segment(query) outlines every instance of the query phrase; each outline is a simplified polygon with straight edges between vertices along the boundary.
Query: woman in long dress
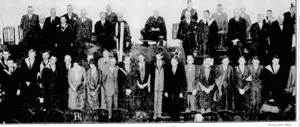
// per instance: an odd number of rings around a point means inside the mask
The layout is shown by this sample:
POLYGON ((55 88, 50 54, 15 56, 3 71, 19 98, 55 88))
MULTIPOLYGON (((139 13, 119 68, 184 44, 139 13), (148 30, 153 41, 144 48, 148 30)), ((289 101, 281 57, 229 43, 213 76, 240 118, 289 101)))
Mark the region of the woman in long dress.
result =
POLYGON ((256 56, 252 58, 252 64, 250 65, 249 66, 250 71, 252 80, 250 90, 250 100, 251 98, 250 105, 250 110, 249 114, 250 116, 250 120, 255 120, 255 118, 258 114, 261 106, 262 105, 261 96, 262 84, 261 77, 261 73, 263 69, 263 66, 259 64, 260 62, 257 56, 256 56))
POLYGON ((68 76, 70 88, 69 89, 69 108, 72 109, 80 109, 80 110, 84 108, 85 92, 86 77, 86 73, 85 69, 78 64, 78 60, 74 60, 73 66, 69 72, 68 76))
POLYGON ((95 60, 94 59, 90 59, 89 64, 90 69, 87 72, 87 97, 88 107, 92 109, 98 109, 100 106, 99 90, 101 81, 102 73, 97 68, 95 64, 95 60))

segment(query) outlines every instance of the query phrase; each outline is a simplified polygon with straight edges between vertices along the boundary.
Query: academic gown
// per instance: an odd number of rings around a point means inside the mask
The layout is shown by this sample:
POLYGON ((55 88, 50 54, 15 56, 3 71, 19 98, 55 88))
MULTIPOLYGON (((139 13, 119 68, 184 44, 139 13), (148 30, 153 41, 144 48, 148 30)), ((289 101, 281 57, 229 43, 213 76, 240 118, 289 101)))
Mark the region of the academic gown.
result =
POLYGON ((268 36, 270 40, 270 54, 282 55, 284 51, 282 49, 283 42, 282 42, 284 38, 282 28, 280 26, 279 22, 276 20, 272 22, 271 23, 268 28, 268 36))
POLYGON ((119 87, 118 100, 119 108, 125 109, 129 111, 130 116, 132 116, 135 114, 136 108, 135 97, 137 81, 137 75, 136 66, 135 68, 133 64, 131 66, 130 64, 130 69, 129 73, 128 70, 127 72, 124 66, 121 66, 118 72, 118 89, 119 87), (131 91, 131 92, 127 97, 126 93, 126 89, 130 89, 131 91))
POLYGON ((200 20, 199 24, 198 25, 198 38, 197 40, 200 47, 199 46, 200 51, 200 55, 209 55, 214 58, 216 54, 215 53, 216 47, 218 43, 218 27, 216 21, 213 19, 209 19, 207 23, 205 20, 200 20))
POLYGON ((4 97, 5 99, 3 103, 4 103, 4 109, 1 111, 5 112, 2 114, 6 114, 5 120, 10 120, 16 117, 17 116, 15 116, 19 109, 19 104, 20 99, 17 94, 17 90, 18 90, 20 86, 19 84, 20 84, 19 80, 18 80, 20 76, 18 70, 19 69, 16 69, 12 72, 10 73, 7 68, 1 72, 2 74, 1 79, 2 77, 2 83, 1 81, 2 89, 4 92, 5 90, 5 95, 4 97))
POLYGON ((160 41, 159 40, 159 36, 163 36, 163 40, 167 40, 167 32, 165 22, 163 17, 159 16, 156 19, 154 16, 150 16, 147 20, 144 28, 142 31, 142 34, 144 38, 144 40, 160 41), (153 28, 159 28, 159 30, 157 31, 152 31, 151 29, 153 28))
POLYGON ((99 44, 103 49, 106 49, 110 50, 114 48, 115 48, 116 45, 114 44, 113 37, 113 27, 111 23, 107 19, 104 23, 100 20, 101 21, 96 22, 95 26, 94 30, 95 28, 95 34, 97 35, 97 39, 99 44))
POLYGON ((131 42, 131 37, 129 25, 125 20, 121 21, 117 21, 114 28, 114 36, 116 36, 118 40, 119 44, 120 47, 120 43, 121 39, 120 41, 121 37, 120 39, 121 35, 121 23, 125 24, 124 25, 124 29, 123 42, 123 52, 125 53, 129 52, 131 47, 130 46, 130 45, 127 48, 126 45, 127 41, 130 44, 131 42), (118 27, 118 28, 115 27, 119 26, 118 27), (117 32, 116 30, 117 28, 117 32))
POLYGON ((73 44, 73 32, 71 26, 68 25, 70 24, 66 24, 64 27, 60 24, 58 28, 57 29, 57 33, 56 37, 57 43, 57 54, 59 58, 59 61, 63 61, 65 56, 65 55, 70 54, 72 49, 71 45, 73 44))
POLYGON ((27 58, 23 60, 22 61, 20 69, 21 79, 21 90, 20 97, 22 98, 22 102, 33 106, 38 103, 37 97, 38 95, 37 75, 37 73, 40 71, 39 66, 37 59, 36 58, 34 62, 31 67, 27 62, 26 62, 28 58, 27 58), (25 83, 28 82, 30 83, 29 86, 25 83))
POLYGON ((62 85, 58 83, 59 81, 58 73, 57 68, 54 72, 50 67, 45 67, 42 71, 41 76, 42 84, 44 88, 44 99, 45 107, 48 109, 54 109, 58 108, 58 94, 59 86, 57 85, 62 85))
POLYGON ((196 40, 195 36, 196 38, 197 25, 197 21, 193 19, 191 19, 189 24, 186 20, 182 20, 179 25, 177 37, 178 39, 182 40, 182 45, 184 49, 185 55, 187 55, 192 54, 196 46, 196 40))
POLYGON ((262 65, 266 65, 267 64, 266 61, 268 55, 269 47, 268 36, 267 29, 267 25, 266 23, 262 23, 262 27, 261 29, 257 21, 256 23, 253 24, 250 29, 250 34, 252 38, 252 47, 251 45, 252 51, 251 56, 259 56, 261 61, 262 65))
POLYGON ((292 16, 290 12, 287 12, 283 14, 284 16, 283 27, 284 39, 285 37, 284 42, 285 40, 286 44, 282 46, 286 47, 283 49, 287 52, 291 51, 292 43, 293 34, 295 33, 295 29, 294 25, 296 24, 296 18, 294 13, 293 16, 292 16))
POLYGON ((51 23, 51 17, 47 17, 45 20, 45 24, 44 24, 46 36, 45 35, 46 39, 47 43, 46 42, 46 47, 45 47, 47 50, 54 51, 56 47, 55 48, 55 43, 57 31, 57 28, 60 23, 60 18, 56 16, 55 17, 54 19, 51 23))
POLYGON ((285 96, 284 88, 285 90, 287 82, 288 77, 288 73, 281 65, 277 73, 274 73, 274 70, 272 66, 269 65, 265 67, 262 72, 263 91, 263 102, 265 102, 269 100, 270 99, 274 99, 274 100, 281 108, 284 104, 285 96))
POLYGON ((228 46, 228 53, 231 60, 232 62, 233 60, 233 65, 237 65, 237 61, 239 56, 243 54, 244 50, 243 45, 246 41, 246 31, 247 27, 246 24, 246 20, 242 18, 239 18, 239 19, 237 22, 234 17, 229 20, 228 29, 227 37, 227 41, 226 45, 228 46), (239 42, 237 42, 237 45, 233 45, 233 44, 232 40, 236 40, 234 39, 239 39, 239 42))

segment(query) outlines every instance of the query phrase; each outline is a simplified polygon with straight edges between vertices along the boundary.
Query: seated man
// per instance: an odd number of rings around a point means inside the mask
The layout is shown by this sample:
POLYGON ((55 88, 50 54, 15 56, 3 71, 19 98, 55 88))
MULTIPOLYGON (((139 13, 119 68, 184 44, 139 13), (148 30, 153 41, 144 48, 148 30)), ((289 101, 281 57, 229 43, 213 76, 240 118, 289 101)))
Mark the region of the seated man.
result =
POLYGON ((154 10, 153 12, 153 16, 150 16, 147 21, 145 26, 146 27, 141 30, 142 37, 143 35, 143 40, 148 40, 158 42, 158 41, 167 40, 167 36, 166 38, 167 32, 165 22, 163 18, 164 17, 159 16, 159 12, 158 10, 154 10))

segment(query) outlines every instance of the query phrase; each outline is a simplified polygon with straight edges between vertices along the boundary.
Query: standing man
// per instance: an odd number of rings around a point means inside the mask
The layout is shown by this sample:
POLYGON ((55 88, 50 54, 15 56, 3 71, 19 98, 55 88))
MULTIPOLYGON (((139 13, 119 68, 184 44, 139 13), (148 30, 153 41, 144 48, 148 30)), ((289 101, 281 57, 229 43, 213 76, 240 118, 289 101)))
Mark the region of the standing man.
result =
POLYGON ((218 4, 217 7, 217 12, 213 14, 212 13, 212 17, 216 22, 218 26, 218 44, 217 49, 223 49, 226 47, 224 47, 225 45, 224 44, 225 40, 228 27, 228 17, 226 13, 222 12, 223 8, 222 4, 218 4))
POLYGON ((38 24, 39 20, 38 22, 39 16, 33 13, 33 8, 32 6, 28 6, 28 14, 22 16, 20 28, 23 30, 23 38, 24 36, 23 40, 25 45, 25 47, 27 50, 34 47, 35 46, 36 38, 36 33, 35 29, 38 24))
POLYGON ((200 20, 199 24, 198 25, 198 40, 196 41, 200 42, 197 44, 200 44, 200 54, 201 56, 205 55, 209 55, 213 58, 217 57, 216 56, 215 49, 216 51, 216 46, 218 42, 218 27, 216 21, 212 18, 210 18, 210 12, 207 10, 205 10, 203 14, 204 14, 204 19, 200 20))
POLYGON ((38 36, 37 41, 38 39, 37 50, 38 54, 42 53, 43 49, 44 51, 46 46, 47 42, 46 44, 46 40, 45 36, 46 38, 45 23, 45 17, 42 13, 39 17, 39 23, 36 28, 36 29, 38 36))
POLYGON ((46 47, 45 47, 47 50, 54 51, 56 47, 55 42, 56 35, 57 31, 57 28, 60 23, 60 19, 57 15, 56 17, 56 11, 53 7, 50 11, 50 16, 46 18, 45 22, 46 34, 46 38, 47 42, 46 43, 46 47))
POLYGON ((153 12, 153 16, 150 16, 147 21, 145 27, 141 32, 144 38, 144 40, 149 40, 157 42, 160 40, 167 40, 167 32, 165 22, 163 17, 159 16, 159 12, 156 8, 153 12))
POLYGON ((185 84, 186 79, 185 76, 184 67, 180 67, 180 65, 178 65, 178 57, 176 56, 171 59, 171 64, 166 68, 165 75, 165 81, 164 94, 168 101, 168 112, 172 121, 180 121, 180 113, 182 109, 183 105, 183 96, 186 86, 186 82, 185 84))
POLYGON ((295 15, 296 11, 296 7, 293 5, 292 5, 289 12, 284 13, 283 28, 284 37, 286 42, 285 46, 284 44, 284 49, 286 52, 290 52, 291 50, 292 45, 292 41, 293 35, 295 31, 294 25, 296 24, 296 17, 295 15))
POLYGON ((180 19, 182 20, 186 18, 185 15, 185 14, 188 10, 191 14, 191 18, 195 20, 196 22, 198 19, 197 11, 193 8, 192 7, 193 5, 192 0, 187 0, 187 8, 182 11, 181 18, 180 19))
POLYGON ((234 9, 234 17, 229 20, 228 29, 227 39, 228 51, 229 56, 234 63, 232 64, 236 65, 238 60, 239 56, 243 54, 244 51, 243 46, 246 40, 246 30, 247 28, 246 21, 245 19, 241 17, 241 14, 240 9, 234 9))
POLYGON ((265 60, 268 59, 267 57, 269 49, 268 36, 267 30, 268 26, 267 24, 263 22, 264 18, 265 17, 261 14, 259 14, 257 18, 257 22, 252 25, 250 29, 250 34, 252 38, 253 43, 252 47, 254 48, 253 54, 250 55, 253 55, 249 57, 255 56, 259 56, 261 59, 262 66, 267 64, 265 60))
POLYGON ((178 32, 177 38, 181 40, 182 40, 182 45, 184 49, 184 52, 186 56, 192 54, 196 46, 196 35, 197 21, 193 19, 191 19, 191 13, 188 11, 186 11, 185 14, 185 19, 180 22, 178 32))
POLYGON ((118 19, 117 20, 117 15, 114 11, 113 13, 112 10, 111 5, 107 5, 106 7, 106 11, 108 12, 105 13, 106 19, 107 20, 110 22, 111 22, 112 26, 115 26, 115 22, 116 23, 118 19))
POLYGON ((89 41, 90 40, 90 36, 92 32, 92 24, 93 24, 91 19, 89 18, 87 18, 87 11, 86 9, 82 9, 81 12, 81 17, 76 20, 76 30, 77 32, 76 37, 76 41, 74 42, 81 44, 85 42, 85 41, 89 41))
POLYGON ((94 30, 95 28, 95 33, 97 36, 98 42, 100 45, 102 49, 106 49, 109 50, 113 49, 114 45, 115 47, 113 40, 113 27, 111 23, 106 18, 106 16, 104 12, 101 12, 100 15, 100 21, 96 22, 95 26, 94 30))
POLYGON ((241 17, 245 19, 246 20, 247 32, 249 31, 252 24, 250 16, 247 14, 246 13, 246 7, 242 7, 241 10, 241 17))
POLYGON ((124 53, 128 53, 130 51, 131 45, 131 37, 129 25, 124 19, 123 21, 123 15, 122 13, 118 13, 118 21, 116 22, 114 32, 115 40, 117 40, 119 44, 117 45, 119 45, 119 49, 117 49, 118 51, 121 50, 121 41, 124 43, 122 43, 123 48, 124 49, 122 49, 124 53))
POLYGON ((68 24, 70 25, 73 31, 75 31, 74 26, 75 28, 75 23, 78 18, 78 15, 75 13, 73 13, 73 9, 72 5, 68 5, 67 8, 67 13, 62 16, 66 17, 67 23, 68 24))

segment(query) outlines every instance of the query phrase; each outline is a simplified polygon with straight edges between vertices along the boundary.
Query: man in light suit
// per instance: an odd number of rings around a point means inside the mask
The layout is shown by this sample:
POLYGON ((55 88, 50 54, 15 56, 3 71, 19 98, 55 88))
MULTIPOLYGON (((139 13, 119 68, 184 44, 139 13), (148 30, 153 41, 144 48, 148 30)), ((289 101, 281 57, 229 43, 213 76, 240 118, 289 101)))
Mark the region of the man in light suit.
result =
POLYGON ((35 29, 38 24, 38 22, 39 16, 33 13, 33 8, 32 6, 28 6, 28 14, 22 16, 20 27, 23 31, 23 37, 24 37, 23 39, 25 46, 26 49, 30 49, 34 47, 32 46, 35 46, 36 38, 36 33, 35 29))

